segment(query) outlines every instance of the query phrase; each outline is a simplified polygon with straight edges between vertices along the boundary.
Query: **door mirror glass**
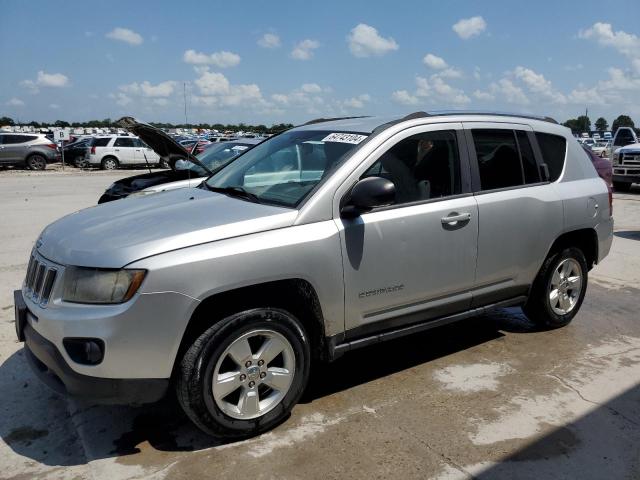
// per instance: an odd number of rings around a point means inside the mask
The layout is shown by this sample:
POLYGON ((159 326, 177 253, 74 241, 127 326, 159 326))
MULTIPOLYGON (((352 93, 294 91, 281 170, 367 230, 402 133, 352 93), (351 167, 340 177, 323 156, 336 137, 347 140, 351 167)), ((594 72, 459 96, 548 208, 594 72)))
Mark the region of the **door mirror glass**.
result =
POLYGON ((353 188, 346 204, 341 211, 341 216, 349 218, 354 217, 371 210, 376 207, 392 205, 395 201, 396 191, 395 186, 390 180, 383 178, 374 176, 365 178, 359 181, 353 188))

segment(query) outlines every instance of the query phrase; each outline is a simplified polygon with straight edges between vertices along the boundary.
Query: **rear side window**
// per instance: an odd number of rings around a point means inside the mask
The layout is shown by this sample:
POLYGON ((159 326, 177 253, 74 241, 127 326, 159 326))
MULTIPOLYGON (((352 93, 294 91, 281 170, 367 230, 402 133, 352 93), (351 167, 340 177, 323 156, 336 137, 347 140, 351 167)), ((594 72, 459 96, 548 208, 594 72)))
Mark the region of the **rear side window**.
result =
POLYGON ((474 129, 472 132, 477 158, 482 191, 518 186, 524 184, 524 178, 514 132, 510 130, 492 129, 474 129))
POLYGON ((109 142, 112 139, 108 138, 96 138, 93 146, 98 147, 103 147, 107 146, 109 142))
POLYGON ((544 163, 547 165, 551 182, 556 181, 562 172, 564 165, 566 154, 566 139, 560 136, 551 134, 536 132, 536 137, 542 153, 544 163))
POLYGON ((132 138, 122 137, 118 137, 114 143, 114 147, 134 147, 134 139, 132 138))
POLYGON ((24 143, 28 141, 30 141, 37 138, 36 136, 22 135, 5 135, 4 137, 3 144, 15 144, 24 143))
POLYGON ((524 175, 525 183, 528 184, 536 183, 540 182, 539 170, 527 133, 524 131, 516 130, 516 134, 524 175))

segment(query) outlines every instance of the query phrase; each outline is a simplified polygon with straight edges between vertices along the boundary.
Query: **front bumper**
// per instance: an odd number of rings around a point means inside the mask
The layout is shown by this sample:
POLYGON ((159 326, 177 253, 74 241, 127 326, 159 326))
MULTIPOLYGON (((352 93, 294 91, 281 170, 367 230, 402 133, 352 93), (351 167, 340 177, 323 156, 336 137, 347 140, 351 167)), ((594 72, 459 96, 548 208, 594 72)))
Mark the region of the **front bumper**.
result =
POLYGON ((58 393, 89 400, 97 403, 120 404, 140 404, 158 401, 166 394, 169 384, 169 379, 115 379, 94 377, 80 374, 71 369, 55 345, 36 332, 29 323, 25 323, 23 332, 25 341, 24 347, 27 359, 33 371, 45 384, 58 393))
POLYGON ((636 168, 629 168, 622 165, 613 165, 613 181, 623 183, 640 183, 640 169, 636 168))

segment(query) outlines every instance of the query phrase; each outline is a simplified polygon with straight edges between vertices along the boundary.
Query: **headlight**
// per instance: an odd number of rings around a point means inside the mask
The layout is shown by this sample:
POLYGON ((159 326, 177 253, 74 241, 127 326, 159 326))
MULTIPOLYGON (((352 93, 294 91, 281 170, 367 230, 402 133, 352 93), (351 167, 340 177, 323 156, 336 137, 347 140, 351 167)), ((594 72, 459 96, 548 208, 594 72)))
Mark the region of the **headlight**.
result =
POLYGON ((65 269, 64 277, 63 300, 68 302, 94 304, 114 304, 126 302, 134 295, 139 288, 146 274, 146 270, 123 269, 115 270, 75 267, 69 267, 65 269))

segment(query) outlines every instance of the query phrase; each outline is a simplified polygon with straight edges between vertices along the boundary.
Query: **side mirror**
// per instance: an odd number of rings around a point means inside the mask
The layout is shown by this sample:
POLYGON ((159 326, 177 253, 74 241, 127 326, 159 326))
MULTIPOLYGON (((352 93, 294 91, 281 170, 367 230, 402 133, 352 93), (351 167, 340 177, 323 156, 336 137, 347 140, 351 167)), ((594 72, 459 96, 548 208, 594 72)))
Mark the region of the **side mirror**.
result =
POLYGON ((378 177, 369 177, 361 180, 354 186, 345 205, 341 208, 341 216, 345 218, 353 218, 376 207, 385 206, 393 204, 395 200, 396 191, 395 186, 392 182, 384 178, 378 177))

